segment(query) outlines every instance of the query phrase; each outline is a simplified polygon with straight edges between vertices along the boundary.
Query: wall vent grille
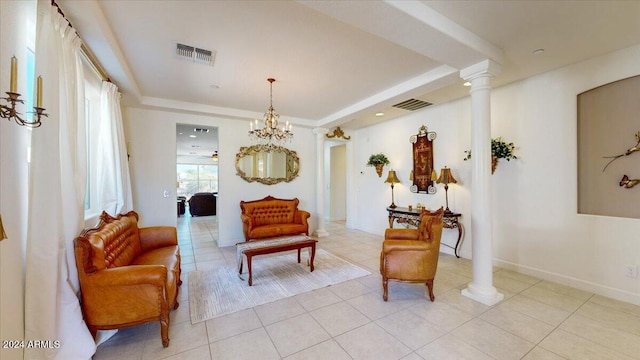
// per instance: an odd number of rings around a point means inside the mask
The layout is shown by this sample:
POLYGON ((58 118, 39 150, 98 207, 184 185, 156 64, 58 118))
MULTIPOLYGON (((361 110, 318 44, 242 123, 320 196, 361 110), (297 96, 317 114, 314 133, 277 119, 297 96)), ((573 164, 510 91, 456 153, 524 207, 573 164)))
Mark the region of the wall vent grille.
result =
POLYGON ((176 43, 176 55, 180 58, 190 60, 197 63, 206 64, 212 66, 214 65, 216 56, 216 51, 203 49, 192 46, 179 43, 176 43))
POLYGON ((393 105, 393 107, 411 111, 413 111, 427 107, 433 105, 433 103, 421 100, 415 99, 411 99, 404 101, 397 104, 393 105))

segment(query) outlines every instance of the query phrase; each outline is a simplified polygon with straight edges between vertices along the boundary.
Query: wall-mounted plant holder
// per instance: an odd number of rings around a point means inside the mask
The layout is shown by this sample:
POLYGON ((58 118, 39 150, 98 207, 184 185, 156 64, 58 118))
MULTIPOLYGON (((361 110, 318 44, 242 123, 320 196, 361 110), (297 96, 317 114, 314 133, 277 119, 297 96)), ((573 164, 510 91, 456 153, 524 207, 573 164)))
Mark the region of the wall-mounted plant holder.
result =
POLYGON ((388 159, 385 154, 381 153, 377 154, 373 154, 370 156, 368 161, 366 165, 375 167, 377 173, 380 178, 382 176, 383 168, 384 166, 389 164, 390 163, 388 159))

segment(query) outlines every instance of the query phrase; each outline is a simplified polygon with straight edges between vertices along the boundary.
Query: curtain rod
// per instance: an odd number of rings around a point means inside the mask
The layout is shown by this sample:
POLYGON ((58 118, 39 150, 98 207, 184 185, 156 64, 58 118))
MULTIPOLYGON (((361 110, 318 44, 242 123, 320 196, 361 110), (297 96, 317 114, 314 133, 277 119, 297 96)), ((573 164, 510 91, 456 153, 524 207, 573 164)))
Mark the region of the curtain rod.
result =
MULTIPOLYGON (((86 59, 90 66, 99 77, 104 81, 111 82, 111 80, 107 73, 88 47, 84 44, 83 40, 80 49, 81 55, 86 59)), ((55 0, 51 0, 51 5, 57 8, 58 13, 65 19, 70 27, 74 28, 72 24, 58 5, 55 0)))

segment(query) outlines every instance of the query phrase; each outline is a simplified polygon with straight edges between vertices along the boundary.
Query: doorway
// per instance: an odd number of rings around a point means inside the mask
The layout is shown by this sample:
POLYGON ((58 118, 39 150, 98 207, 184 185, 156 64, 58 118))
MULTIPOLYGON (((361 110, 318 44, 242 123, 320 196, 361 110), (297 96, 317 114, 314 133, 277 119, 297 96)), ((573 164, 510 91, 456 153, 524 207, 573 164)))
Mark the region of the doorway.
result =
POLYGON ((218 128, 191 124, 176 124, 176 181, 177 211, 178 221, 197 222, 199 228, 209 233, 214 240, 218 240, 217 202, 218 192, 218 171, 219 167, 218 146, 218 128))
POLYGON ((325 168, 327 179, 327 190, 325 204, 325 213, 326 221, 334 222, 338 221, 342 222, 347 220, 347 192, 346 151, 347 145, 340 142, 327 142, 328 152, 328 156, 324 157, 328 160, 327 168, 325 168))

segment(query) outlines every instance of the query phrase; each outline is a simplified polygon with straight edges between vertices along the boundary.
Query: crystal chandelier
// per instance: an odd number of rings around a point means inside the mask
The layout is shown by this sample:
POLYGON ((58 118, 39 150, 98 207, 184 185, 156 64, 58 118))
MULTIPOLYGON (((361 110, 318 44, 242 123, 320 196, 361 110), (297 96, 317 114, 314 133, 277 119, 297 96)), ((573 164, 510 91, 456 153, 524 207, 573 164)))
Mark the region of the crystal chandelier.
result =
POLYGON ((275 142, 277 143, 290 141, 293 137, 292 126, 288 121, 280 127, 278 123, 279 119, 279 115, 275 113, 273 106, 273 101, 272 90, 273 84, 276 80, 273 78, 268 78, 267 80, 270 84, 270 105, 267 111, 264 115, 263 120, 264 124, 262 128, 259 127, 258 119, 250 123, 249 137, 253 140, 267 144, 275 142))

